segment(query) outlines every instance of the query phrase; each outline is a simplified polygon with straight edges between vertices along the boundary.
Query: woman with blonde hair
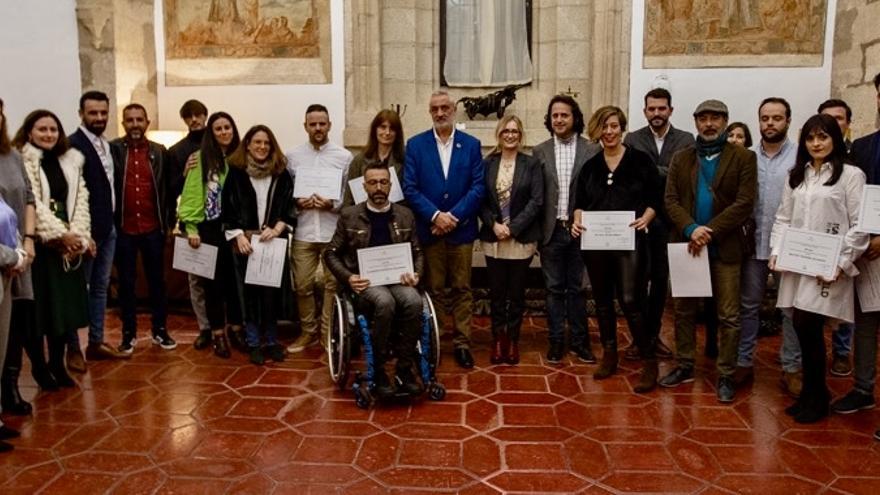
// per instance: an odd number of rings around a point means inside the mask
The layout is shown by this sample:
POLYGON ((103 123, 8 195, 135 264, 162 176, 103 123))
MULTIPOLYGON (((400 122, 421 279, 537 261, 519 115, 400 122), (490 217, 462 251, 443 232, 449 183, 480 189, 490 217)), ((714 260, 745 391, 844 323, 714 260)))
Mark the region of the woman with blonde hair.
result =
POLYGON ((496 127, 496 145, 483 161, 487 193, 480 211, 482 225, 479 236, 486 261, 489 286, 493 342, 491 363, 518 364, 520 357, 518 342, 525 308, 525 289, 530 262, 537 250, 537 242, 541 236, 540 215, 543 205, 543 175, 540 162, 535 158, 522 152, 523 128, 521 119, 509 113, 501 119, 496 127))

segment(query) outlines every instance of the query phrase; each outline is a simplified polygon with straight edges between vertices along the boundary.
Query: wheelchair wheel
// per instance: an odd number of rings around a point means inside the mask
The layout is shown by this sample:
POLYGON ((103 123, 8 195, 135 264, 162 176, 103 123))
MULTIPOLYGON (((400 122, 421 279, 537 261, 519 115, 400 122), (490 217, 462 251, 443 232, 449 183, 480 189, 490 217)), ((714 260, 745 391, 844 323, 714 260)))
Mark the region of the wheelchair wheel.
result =
POLYGON ((431 298, 426 291, 422 296, 423 302, 423 310, 430 326, 430 347, 428 361, 435 371, 439 368, 441 355, 440 348, 440 327, 438 323, 437 315, 431 298))
POLYGON ((327 346, 329 368, 332 381, 342 390, 346 389, 350 370, 349 366, 350 362, 350 345, 348 327, 343 301, 337 294, 334 298, 332 311, 333 319, 330 331, 328 347, 327 346))

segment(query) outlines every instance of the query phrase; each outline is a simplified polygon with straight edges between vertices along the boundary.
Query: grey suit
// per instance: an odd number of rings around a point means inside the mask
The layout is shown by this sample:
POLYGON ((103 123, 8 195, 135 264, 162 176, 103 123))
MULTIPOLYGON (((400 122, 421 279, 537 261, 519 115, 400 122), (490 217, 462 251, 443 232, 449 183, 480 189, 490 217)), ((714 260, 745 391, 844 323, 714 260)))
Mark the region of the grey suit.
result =
MULTIPOLYGON (((576 351, 580 349, 589 350, 590 346, 587 331, 586 303, 583 290, 584 267, 578 241, 572 238, 567 228, 557 224, 560 187, 556 164, 555 144, 553 137, 533 148, 533 155, 543 164, 544 182, 544 198, 542 218, 542 238, 540 244, 541 265, 546 287, 549 339, 552 351, 554 346, 561 347, 565 339, 565 322, 567 318, 571 328, 570 347, 576 351)), ((574 165, 568 187, 569 195, 567 215, 570 220, 574 208, 577 177, 586 162, 601 150, 600 146, 577 136, 574 165)))
MULTIPOLYGON (((658 338, 662 323, 662 317, 667 298, 669 270, 667 254, 668 232, 669 221, 662 205, 649 230, 649 271, 650 289, 648 294, 645 326, 650 337, 658 338)), ((661 149, 658 153, 653 133, 650 127, 646 126, 628 134, 623 141, 625 145, 646 153, 653 161, 661 177, 661 186, 664 190, 670 162, 674 154, 679 150, 694 146, 695 140, 691 133, 674 128, 670 125, 661 149)))

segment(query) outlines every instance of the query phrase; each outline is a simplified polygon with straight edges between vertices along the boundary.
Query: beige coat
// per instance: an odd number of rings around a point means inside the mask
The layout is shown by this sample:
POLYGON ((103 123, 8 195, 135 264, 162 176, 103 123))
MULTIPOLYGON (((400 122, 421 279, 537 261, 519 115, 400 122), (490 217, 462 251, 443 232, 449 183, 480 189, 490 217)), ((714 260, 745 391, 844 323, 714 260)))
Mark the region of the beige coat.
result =
POLYGON ((59 238, 68 231, 78 234, 86 246, 91 240, 90 230, 91 226, 88 198, 88 192, 82 173, 84 158, 80 152, 72 148, 58 159, 67 182, 69 191, 66 202, 69 221, 69 227, 56 217, 50 208, 50 189, 47 177, 40 166, 43 150, 26 143, 21 152, 26 172, 36 200, 36 223, 35 234, 44 242, 59 238))
POLYGON ((786 183, 771 234, 771 256, 779 256, 782 233, 786 226, 843 236, 843 245, 838 262, 841 272, 837 280, 830 284, 818 284, 814 277, 788 272, 782 274, 778 293, 777 306, 781 308, 795 308, 850 322, 854 320, 854 288, 853 279, 859 272, 854 263, 868 247, 869 235, 856 231, 862 191, 866 181, 864 173, 857 167, 846 164, 838 181, 832 186, 824 185, 832 174, 832 166, 826 163, 817 175, 812 167, 807 169, 804 182, 794 190, 786 183))

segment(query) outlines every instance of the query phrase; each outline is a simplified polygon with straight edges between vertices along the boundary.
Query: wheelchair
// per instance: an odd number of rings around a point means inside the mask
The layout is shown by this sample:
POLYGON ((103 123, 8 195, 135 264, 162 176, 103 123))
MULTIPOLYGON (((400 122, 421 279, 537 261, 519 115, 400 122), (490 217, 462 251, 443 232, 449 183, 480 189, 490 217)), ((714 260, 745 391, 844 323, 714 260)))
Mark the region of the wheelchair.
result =
MULTIPOLYGON (((368 410, 376 401, 374 377, 376 370, 372 341, 368 304, 362 301, 350 290, 344 290, 334 296, 332 312, 332 322, 327 349, 330 375, 333 382, 343 391, 347 389, 352 366, 350 361, 359 348, 362 352, 366 369, 356 371, 352 387, 357 407, 368 410)), ((422 303, 421 330, 417 344, 418 364, 416 372, 421 379, 428 398, 435 401, 444 400, 446 393, 445 387, 437 381, 436 372, 440 363, 440 329, 432 300, 426 292, 421 292, 422 303)), ((406 392, 399 391, 390 398, 404 400, 412 397, 406 392)), ((393 344, 396 332, 391 331, 389 350, 394 348, 393 344)))

